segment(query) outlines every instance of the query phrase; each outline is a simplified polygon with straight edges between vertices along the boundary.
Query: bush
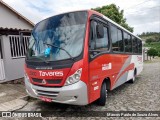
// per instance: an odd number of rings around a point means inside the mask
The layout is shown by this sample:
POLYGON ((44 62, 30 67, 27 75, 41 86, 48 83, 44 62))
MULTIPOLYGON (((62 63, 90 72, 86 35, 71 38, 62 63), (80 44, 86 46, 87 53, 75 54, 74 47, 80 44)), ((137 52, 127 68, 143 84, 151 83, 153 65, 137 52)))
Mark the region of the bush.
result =
POLYGON ((153 42, 153 39, 150 39, 150 38, 146 40, 146 43, 151 44, 149 43, 153 42))
POLYGON ((153 58, 156 56, 158 56, 158 51, 156 49, 152 48, 150 48, 147 52, 147 53, 149 56, 153 56, 153 58))

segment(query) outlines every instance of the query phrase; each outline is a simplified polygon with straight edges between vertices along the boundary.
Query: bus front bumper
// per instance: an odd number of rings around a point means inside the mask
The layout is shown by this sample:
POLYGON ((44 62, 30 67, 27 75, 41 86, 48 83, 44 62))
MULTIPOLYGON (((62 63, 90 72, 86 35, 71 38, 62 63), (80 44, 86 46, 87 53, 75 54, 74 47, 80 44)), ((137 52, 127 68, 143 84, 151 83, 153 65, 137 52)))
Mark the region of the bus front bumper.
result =
POLYGON ((88 103, 88 98, 87 87, 85 83, 81 81, 78 82, 71 85, 65 86, 59 88, 53 87, 46 87, 38 86, 31 84, 25 77, 25 82, 26 90, 29 95, 29 96, 40 99, 44 100, 41 98, 46 98, 52 100, 49 102, 54 102, 61 103, 77 105, 87 105, 88 103))

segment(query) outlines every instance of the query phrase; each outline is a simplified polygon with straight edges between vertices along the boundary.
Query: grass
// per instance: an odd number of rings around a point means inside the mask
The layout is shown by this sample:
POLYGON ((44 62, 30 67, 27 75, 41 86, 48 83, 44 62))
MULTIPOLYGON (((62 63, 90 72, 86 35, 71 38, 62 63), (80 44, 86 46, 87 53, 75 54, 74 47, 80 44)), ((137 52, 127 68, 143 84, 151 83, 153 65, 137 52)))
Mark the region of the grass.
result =
POLYGON ((154 59, 153 57, 151 61, 149 57, 149 60, 143 62, 145 63, 149 63, 160 62, 160 57, 155 57, 154 59))

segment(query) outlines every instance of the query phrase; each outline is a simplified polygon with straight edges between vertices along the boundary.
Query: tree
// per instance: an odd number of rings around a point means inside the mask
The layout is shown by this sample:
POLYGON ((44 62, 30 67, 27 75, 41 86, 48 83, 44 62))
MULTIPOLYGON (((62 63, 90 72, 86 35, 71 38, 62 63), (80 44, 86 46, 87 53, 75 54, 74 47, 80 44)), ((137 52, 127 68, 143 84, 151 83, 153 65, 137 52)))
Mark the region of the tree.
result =
POLYGON ((129 26, 126 22, 126 17, 125 19, 123 13, 125 12, 123 10, 119 10, 121 9, 114 4, 109 4, 111 5, 108 5, 92 9, 93 10, 97 11, 97 12, 101 13, 109 18, 115 22, 119 24, 131 32, 133 32, 133 30, 134 28, 129 26))
POLYGON ((156 49, 152 48, 150 48, 147 52, 148 56, 151 56, 149 57, 153 56, 153 58, 156 56, 158 56, 158 51, 156 49))
POLYGON ((155 42, 154 41, 152 38, 148 38, 147 40, 146 38, 146 43, 150 44, 151 42, 155 42))

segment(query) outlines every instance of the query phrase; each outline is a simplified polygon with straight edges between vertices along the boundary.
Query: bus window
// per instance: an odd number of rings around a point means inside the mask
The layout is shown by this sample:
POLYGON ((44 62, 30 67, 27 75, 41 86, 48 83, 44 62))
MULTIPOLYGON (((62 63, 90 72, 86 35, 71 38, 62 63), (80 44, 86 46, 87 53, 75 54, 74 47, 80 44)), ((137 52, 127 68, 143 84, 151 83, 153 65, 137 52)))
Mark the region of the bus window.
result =
POLYGON ((119 45, 119 51, 122 52, 124 51, 124 45, 122 35, 122 31, 118 29, 118 39, 119 43, 118 41, 119 45))
POLYGON ((112 45, 112 50, 114 51, 123 52, 124 48, 123 45, 122 32, 122 31, 113 26, 111 26, 111 31, 112 45))
POLYGON ((104 37, 102 38, 96 38, 96 50, 100 50, 105 51, 103 50, 108 51, 109 48, 108 43, 108 29, 105 27, 103 27, 104 31, 104 37))
POLYGON ((90 35, 89 46, 89 50, 94 50, 95 46, 94 35, 94 21, 91 21, 90 35))
POLYGON ((137 38, 134 37, 132 38, 133 42, 133 46, 132 44, 133 49, 133 53, 138 53, 138 47, 137 42, 137 38))
POLYGON ((112 46, 112 50, 115 51, 119 51, 118 39, 116 38, 118 38, 117 33, 117 28, 113 26, 111 26, 111 32, 112 46))
POLYGON ((131 36, 129 35, 125 32, 124 33, 125 48, 125 52, 132 52, 132 45, 131 36))
POLYGON ((128 49, 131 54, 132 51, 132 42, 131 35, 128 35, 128 49))
POLYGON ((138 53, 142 54, 142 41, 138 39, 138 53))
POLYGON ((104 33, 104 37, 102 38, 98 38, 96 34, 94 34, 94 31, 96 31, 96 28, 97 24, 101 24, 94 21, 94 25, 92 22, 91 25, 92 23, 90 33, 90 40, 89 45, 90 49, 89 47, 90 51, 90 57, 92 58, 96 55, 101 52, 108 51, 109 49, 109 41, 108 32, 108 28, 104 26, 103 25, 104 33))
POLYGON ((128 43, 129 45, 128 40, 128 34, 124 32, 123 37, 124 35, 124 40, 125 48, 125 52, 129 52, 128 43))

